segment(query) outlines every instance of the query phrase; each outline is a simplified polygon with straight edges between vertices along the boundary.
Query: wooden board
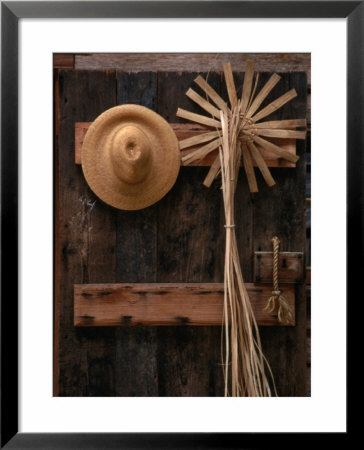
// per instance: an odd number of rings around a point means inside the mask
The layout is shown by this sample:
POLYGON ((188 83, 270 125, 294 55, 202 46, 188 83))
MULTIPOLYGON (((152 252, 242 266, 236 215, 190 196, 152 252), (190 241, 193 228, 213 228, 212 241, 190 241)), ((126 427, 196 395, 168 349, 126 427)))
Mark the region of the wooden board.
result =
MULTIPOLYGON (((115 245, 116 257, 116 278, 119 283, 151 283, 156 281, 156 265, 158 214, 158 203, 142 210, 132 211, 116 211, 116 241, 115 245)), ((158 379, 159 373, 157 354, 158 346, 157 327, 117 327, 116 332, 116 358, 115 365, 116 391, 118 396, 154 396, 159 395, 158 379)), ((118 104, 134 103, 155 109, 157 104, 157 73, 145 72, 138 74, 133 73, 117 72, 115 77, 116 81, 116 98, 118 104)))
MULTIPOLYGON (((302 283, 304 279, 304 263, 303 252, 279 252, 278 259, 278 280, 279 284, 290 283, 302 283)), ((272 284, 273 280, 273 252, 254 252, 254 283, 268 283, 272 284)))
POLYGON ((210 71, 211 72, 218 72, 222 71, 222 63, 229 61, 233 71, 241 72, 245 70, 246 62, 248 59, 254 61, 255 69, 260 72, 307 72, 308 80, 310 86, 311 57, 310 53, 222 53, 146 53, 142 54, 126 53, 121 54, 99 53, 90 53, 88 54, 75 54, 75 68, 86 70, 100 70, 111 69, 122 70, 128 72, 139 72, 147 70, 158 72, 189 72, 191 69, 198 72, 210 71))
POLYGON ((73 283, 116 282, 115 240, 116 234, 114 211, 110 209, 94 195, 83 178, 81 168, 74 164, 74 123, 78 121, 89 121, 106 109, 115 105, 115 76, 113 72, 96 72, 91 76, 87 71, 60 70, 57 74, 59 98, 59 134, 56 140, 55 195, 56 209, 55 226, 57 231, 55 235, 55 309, 57 313, 55 317, 54 380, 54 396, 111 396, 116 395, 115 375, 116 351, 115 330, 111 328, 79 331, 73 325, 73 283))
POLYGON ((75 56, 74 54, 66 54, 68 53, 63 54, 57 53, 59 54, 55 53, 53 55, 53 68, 63 68, 61 69, 70 68, 74 68, 75 56))
MULTIPOLYGON (((159 202, 158 219, 156 281, 172 283, 199 282, 223 282, 224 234, 219 232, 223 226, 223 210, 219 183, 215 183, 210 189, 204 188, 202 184, 208 169, 204 167, 181 167, 177 181, 172 190, 159 202)), ((202 326, 198 327, 167 327, 158 327, 158 382, 159 396, 220 396, 223 391, 223 379, 221 367, 221 330, 217 327, 202 326)), ((158 84, 159 88, 157 112, 163 116, 169 123, 186 123, 176 116, 177 107, 181 107, 197 113, 198 109, 185 94, 197 76, 196 72, 171 73, 158 73, 158 84)), ((220 74, 212 73, 209 79, 215 89, 219 90, 222 83, 220 74)))
MULTIPOLYGON (((280 252, 292 251, 305 252, 305 142, 297 141, 297 153, 300 158, 294 171, 276 169, 274 176, 276 183, 275 187, 269 188, 262 183, 260 191, 253 199, 253 225, 254 232, 253 249, 258 252, 270 249, 272 236, 277 236, 280 240, 280 252)), ((261 334, 263 349, 271 365, 277 385, 278 395, 283 396, 307 396, 306 318, 306 296, 304 283, 300 283, 295 286, 296 298, 296 327, 267 327, 261 328, 261 334)), ((280 95, 294 87, 298 95, 295 99, 273 115, 271 120, 277 120, 295 117, 304 117, 306 105, 306 78, 304 74, 293 73, 288 76, 282 76, 282 80, 275 88, 275 95, 280 95)), ((261 78, 262 84, 268 76, 261 78)))
MULTIPOLYGON (((187 139, 187 138, 201 134, 212 130, 201 125, 191 124, 186 124, 172 123, 171 125, 176 135, 178 140, 187 139)), ((75 124, 75 164, 81 164, 82 160, 82 146, 84 138, 91 123, 89 122, 79 122, 75 124)), ((269 167, 295 167, 295 164, 285 160, 279 157, 275 154, 262 148, 261 146, 257 145, 264 159, 269 167)), ((296 154, 296 141, 293 139, 288 139, 270 138, 269 140, 291 154, 296 154)), ((190 164, 190 166, 210 166, 218 154, 217 149, 205 157, 190 164)), ((201 147, 201 145, 197 145, 181 151, 181 157, 182 157, 201 147)))
MULTIPOLYGON (((148 326, 152 325, 159 326, 181 325, 186 326, 221 326, 223 318, 223 306, 224 288, 223 283, 155 283, 151 284, 98 284, 74 285, 74 326, 85 327, 130 326, 141 325, 148 326)), ((247 284, 247 288, 256 319, 259 325, 280 325, 276 314, 267 314, 264 309, 273 290, 269 287, 247 284)), ((294 314, 294 288, 285 286, 281 289, 285 298, 290 305, 294 314)), ((293 321, 290 325, 294 325, 293 321)))

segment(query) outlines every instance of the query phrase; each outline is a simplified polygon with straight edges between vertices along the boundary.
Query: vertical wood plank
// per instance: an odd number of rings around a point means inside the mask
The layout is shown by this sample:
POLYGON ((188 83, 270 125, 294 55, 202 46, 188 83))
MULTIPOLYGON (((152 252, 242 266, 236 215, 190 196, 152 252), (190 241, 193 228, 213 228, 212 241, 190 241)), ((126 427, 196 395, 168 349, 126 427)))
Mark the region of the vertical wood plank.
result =
POLYGON ((74 123, 78 121, 92 121, 105 110, 115 105, 115 71, 98 72, 60 70, 58 79, 59 93, 59 108, 60 114, 58 148, 58 162, 55 167, 56 201, 59 210, 56 225, 55 254, 60 256, 58 275, 55 280, 56 300, 58 299, 59 318, 55 323, 58 335, 58 359, 55 363, 58 379, 58 392, 60 396, 111 396, 115 394, 115 329, 104 329, 76 330, 73 326, 73 287, 74 283, 105 282, 115 282, 115 220, 114 211, 102 202, 92 193, 84 179, 81 167, 74 164, 74 123))
MULTIPOLYGON (((223 210, 221 198, 220 185, 216 182, 209 190, 202 184, 208 170, 207 168, 181 168, 177 183, 167 196, 159 202, 157 262, 157 282, 194 282, 223 281, 223 264, 224 242, 220 233, 223 222, 223 210)), ((208 327, 164 327, 158 330, 158 383, 160 396, 217 396, 222 394, 222 372, 220 364, 220 328, 208 327)), ((158 81, 158 112, 170 122, 184 122, 175 116, 178 106, 197 113, 203 113, 200 107, 186 97, 185 92, 191 87, 195 87, 193 81, 198 73, 160 73, 158 81)), ((221 84, 221 75, 210 74, 209 83, 218 91, 221 84)))
MULTIPOLYGON (((291 171, 280 169, 272 169, 272 174, 277 184, 270 188, 266 186, 262 178, 258 179, 259 187, 259 193, 254 196, 253 207, 253 223, 254 251, 272 251, 271 237, 277 235, 281 242, 279 251, 305 251, 305 143, 297 140, 297 152, 300 158, 295 169, 291 171)), ((263 349, 274 373, 279 396, 307 396, 306 342, 306 309, 305 286, 299 284, 296 288, 296 326, 289 329, 260 327, 263 349)), ((282 79, 267 98, 262 106, 290 89, 294 87, 297 91, 298 97, 271 116, 272 120, 305 117, 306 111, 306 76, 302 72, 292 74, 282 74, 282 79)), ((265 81, 262 75, 261 84, 265 81)))
MULTIPOLYGON (((157 265, 157 282, 196 282, 223 281, 223 263, 224 243, 222 231, 223 227, 223 211, 219 186, 215 184, 209 189, 204 188, 202 182, 206 174, 206 168, 182 168, 177 183, 168 196, 159 203, 157 265)), ((160 327, 158 331, 158 379, 160 396, 217 396, 222 394, 222 372, 220 364, 220 327, 160 327)))
MULTIPOLYGON (((117 282, 154 282, 156 278, 157 213, 157 204, 138 211, 117 211, 117 282)), ((156 352, 157 344, 156 328, 152 327, 145 327, 123 327, 116 329, 116 363, 117 367, 116 396, 158 396, 156 352)), ((129 103, 142 105, 154 110, 157 92, 157 74, 148 72, 138 73, 117 72, 117 104, 124 104, 129 103)))
POLYGON ((60 280, 60 272, 59 219, 59 141, 58 137, 59 131, 59 91, 58 70, 54 69, 53 71, 54 93, 53 113, 54 139, 54 165, 53 169, 54 183, 54 263, 54 280, 53 293, 54 297, 53 340, 53 396, 59 396, 59 343, 60 321, 60 301, 58 284, 60 280))

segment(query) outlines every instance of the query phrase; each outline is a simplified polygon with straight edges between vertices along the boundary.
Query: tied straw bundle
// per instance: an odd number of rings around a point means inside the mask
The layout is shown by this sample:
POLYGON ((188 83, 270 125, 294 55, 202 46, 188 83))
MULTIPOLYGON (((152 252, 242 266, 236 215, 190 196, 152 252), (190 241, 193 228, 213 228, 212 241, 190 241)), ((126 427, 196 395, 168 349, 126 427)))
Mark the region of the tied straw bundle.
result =
MULTIPOLYGON (((234 199, 237 183, 241 154, 241 147, 238 142, 239 134, 239 120, 240 104, 232 110, 231 114, 221 112, 222 136, 222 145, 219 152, 221 169, 223 200, 224 200, 226 237, 224 283, 225 358, 224 366, 225 396, 228 396, 229 374, 229 361, 231 352, 231 396, 272 396, 265 370, 265 359, 262 351, 258 328, 244 282, 241 269, 236 237, 234 217, 234 199), (230 320, 230 337, 229 334, 229 318, 230 320)), ((267 366, 271 375, 272 375, 268 364, 267 366)))
POLYGON ((254 62, 247 61, 241 98, 238 99, 230 63, 223 63, 224 74, 231 108, 202 77, 198 76, 195 81, 214 105, 191 89, 185 94, 213 117, 208 117, 181 109, 177 110, 177 116, 212 128, 215 130, 180 141, 180 150, 204 144, 181 157, 184 165, 203 158, 217 148, 219 153, 212 164, 203 184, 209 187, 217 176, 221 173, 225 218, 226 239, 224 281, 224 306, 223 319, 224 329, 222 346, 225 389, 225 396, 229 396, 229 386, 232 396, 272 396, 269 379, 272 381, 274 394, 277 395, 271 370, 262 350, 259 332, 250 301, 243 279, 237 245, 234 215, 234 201, 240 164, 243 163, 249 186, 251 192, 258 192, 253 163, 255 162, 268 186, 273 186, 275 182, 261 153, 261 149, 272 152, 277 156, 293 163, 297 162, 298 156, 282 149, 277 145, 262 137, 305 139, 306 132, 296 128, 306 127, 306 119, 299 119, 259 122, 264 118, 283 106, 298 94, 292 89, 263 108, 259 111, 260 106, 280 79, 277 74, 273 74, 257 95, 255 96, 259 78, 259 73, 254 77, 254 62))

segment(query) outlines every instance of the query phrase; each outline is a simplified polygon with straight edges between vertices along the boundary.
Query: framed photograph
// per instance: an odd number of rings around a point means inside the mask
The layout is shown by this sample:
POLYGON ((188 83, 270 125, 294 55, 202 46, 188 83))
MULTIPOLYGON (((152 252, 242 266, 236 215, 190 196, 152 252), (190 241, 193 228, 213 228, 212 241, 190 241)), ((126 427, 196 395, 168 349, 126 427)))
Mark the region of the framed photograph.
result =
MULTIPOLYGON (((347 439, 346 346, 346 303, 362 269, 350 257, 353 248, 362 248, 361 120, 363 3, 359 2, 284 2, 284 9, 279 2, 137 2, 2 2, 2 122, 1 176, 2 190, 1 445, 7 448, 129 448, 133 446, 225 448, 260 446, 264 440, 290 439, 290 433, 335 433, 347 439), (259 330, 254 352, 261 344, 274 383, 246 376, 240 385, 232 375, 241 367, 228 357, 234 346, 234 331, 220 334, 224 297, 231 295, 225 244, 239 227, 236 251, 259 330), (224 175, 224 133, 231 133, 236 105, 238 110, 240 174, 235 186, 238 207, 231 216, 224 175), (158 147, 168 140, 169 150, 175 144, 177 158, 163 154, 163 164, 158 164, 158 147), (116 115, 128 125, 112 130, 116 115), (319 39, 323 29, 330 45, 319 39), (126 138, 136 148, 123 147, 126 138), (150 172, 158 174, 149 185, 150 172), (124 179, 128 172, 134 181, 124 179)), ((229 312, 225 331, 240 327, 245 314, 236 323, 229 312)), ((239 340, 236 344, 244 349, 248 341, 239 340)))

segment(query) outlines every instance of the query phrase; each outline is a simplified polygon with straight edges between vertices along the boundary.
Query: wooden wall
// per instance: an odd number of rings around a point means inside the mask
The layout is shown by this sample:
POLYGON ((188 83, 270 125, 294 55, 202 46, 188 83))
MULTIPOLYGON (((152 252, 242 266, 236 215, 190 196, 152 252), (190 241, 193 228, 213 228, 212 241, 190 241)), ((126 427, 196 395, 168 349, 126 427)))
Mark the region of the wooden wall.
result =
MULTIPOLYGON (((222 282, 224 258, 223 208, 219 183, 215 182, 209 190, 201 184, 208 169, 201 167, 182 168, 175 186, 159 203, 140 211, 120 211, 107 206, 92 193, 83 177, 81 166, 74 164, 74 123, 92 121, 107 108, 124 103, 137 103, 155 110, 170 122, 184 122, 175 115, 178 107, 200 112, 185 95, 197 74, 210 69, 209 82, 227 98, 222 76, 215 66, 208 67, 210 55, 54 55, 55 111, 55 276, 54 395, 67 396, 223 396, 223 385, 220 355, 220 327, 132 327, 74 328, 73 323, 73 285, 77 283, 126 282, 222 282)), ((253 251, 271 250, 270 238, 276 234, 281 238, 281 251, 306 251, 306 186, 305 142, 298 142, 297 149, 300 159, 296 169, 271 169, 278 185, 268 189, 258 173, 259 193, 251 197, 244 175, 240 176, 237 197, 237 222, 239 226, 239 245, 245 282, 252 281, 253 251)), ((263 347, 274 373, 279 396, 309 396, 309 372, 307 368, 307 329, 305 284, 296 286, 296 327, 260 327, 263 347)), ((271 101, 294 86, 299 96, 275 114, 276 118, 306 117, 309 55, 250 55, 257 63, 257 70, 281 72, 282 79, 266 101, 271 101)), ((242 81, 246 55, 218 56, 215 62, 231 59, 237 82, 242 81)), ((269 74, 261 73, 260 86, 267 80, 269 74)))

